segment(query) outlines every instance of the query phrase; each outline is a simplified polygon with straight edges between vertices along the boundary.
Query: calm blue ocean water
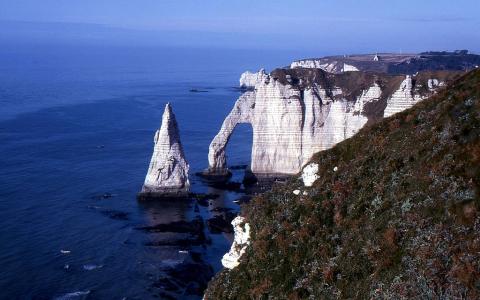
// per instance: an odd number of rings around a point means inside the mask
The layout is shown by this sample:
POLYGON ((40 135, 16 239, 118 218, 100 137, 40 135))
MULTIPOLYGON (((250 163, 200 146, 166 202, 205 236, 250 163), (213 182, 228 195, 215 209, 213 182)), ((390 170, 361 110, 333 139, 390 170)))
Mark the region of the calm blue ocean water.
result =
MULTIPOLYGON (((195 213, 193 203, 163 204, 140 204, 134 196, 141 188, 153 147, 153 134, 159 126, 165 102, 171 101, 180 127, 182 140, 192 173, 203 170, 207 165, 208 145, 239 94, 237 88, 239 75, 245 70, 286 65, 295 57, 290 53, 269 53, 261 51, 141 48, 59 45, 2 45, 0 54, 0 299, 7 299, 124 299, 158 299, 163 287, 151 286, 165 275, 164 271, 190 259, 189 255, 172 246, 153 247, 145 245, 166 237, 137 230, 136 227, 192 219, 199 215, 206 220, 214 215, 213 207, 230 207, 238 211, 238 206, 232 201, 239 197, 237 193, 213 190, 192 175, 193 191, 217 193, 221 195, 210 207, 202 207, 195 213), (203 93, 191 93, 192 88, 207 90, 203 93), (106 193, 113 194, 108 198, 97 197, 106 193)), ((248 164, 250 160, 251 129, 247 125, 238 127, 228 147, 228 164, 248 164)), ((225 234, 209 234, 212 244, 194 249, 217 271, 221 268, 220 258, 229 248, 232 236, 225 234)), ((234 175, 241 180, 241 170, 234 175)))

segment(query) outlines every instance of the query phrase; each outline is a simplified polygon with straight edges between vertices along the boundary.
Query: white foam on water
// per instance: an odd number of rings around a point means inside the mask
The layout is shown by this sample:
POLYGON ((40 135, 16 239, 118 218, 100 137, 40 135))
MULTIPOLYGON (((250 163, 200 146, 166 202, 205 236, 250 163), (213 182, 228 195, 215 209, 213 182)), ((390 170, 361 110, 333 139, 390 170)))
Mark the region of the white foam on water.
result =
POLYGON ((183 260, 173 259, 165 259, 161 261, 161 262, 167 266, 171 267, 175 267, 175 266, 180 264, 184 261, 183 260))
POLYGON ((68 293, 64 295, 54 298, 54 300, 66 300, 75 299, 90 294, 90 290, 86 290, 88 291, 79 291, 68 293))
POLYGON ((83 269, 89 271, 101 268, 104 266, 102 265, 98 265, 90 264, 86 264, 88 265, 83 265, 83 269))

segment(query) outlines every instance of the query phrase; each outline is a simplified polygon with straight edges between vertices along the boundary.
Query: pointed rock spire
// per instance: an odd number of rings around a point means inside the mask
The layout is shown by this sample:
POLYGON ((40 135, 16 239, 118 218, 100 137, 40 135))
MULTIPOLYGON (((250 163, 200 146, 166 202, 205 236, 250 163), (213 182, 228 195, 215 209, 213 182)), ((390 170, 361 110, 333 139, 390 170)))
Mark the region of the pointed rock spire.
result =
POLYGON ((181 144, 178 126, 175 116, 173 113, 170 103, 167 103, 163 114, 161 128, 156 131, 154 139, 154 149, 148 170, 142 190, 139 197, 184 197, 188 194, 190 185, 188 177, 189 166, 185 159, 183 148, 181 144))

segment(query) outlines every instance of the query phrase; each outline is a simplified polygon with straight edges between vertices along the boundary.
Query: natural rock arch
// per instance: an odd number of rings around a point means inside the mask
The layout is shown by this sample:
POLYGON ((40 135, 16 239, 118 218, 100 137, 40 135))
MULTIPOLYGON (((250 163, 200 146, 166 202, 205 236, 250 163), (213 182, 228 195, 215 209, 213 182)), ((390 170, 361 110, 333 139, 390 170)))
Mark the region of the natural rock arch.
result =
POLYGON ((252 172, 257 175, 266 174, 289 174, 296 173, 303 163, 304 158, 301 154, 302 140, 302 133, 304 122, 303 116, 305 109, 305 104, 303 98, 303 92, 288 85, 283 85, 279 82, 269 82, 258 85, 254 91, 248 91, 239 97, 231 111, 224 121, 220 130, 211 143, 209 149, 209 166, 208 173, 221 175, 227 173, 227 165, 225 153, 226 146, 235 127, 240 123, 251 123, 253 133, 251 167, 252 172))
POLYGON ((233 108, 222 124, 221 129, 210 144, 208 157, 209 165, 209 172, 215 174, 221 174, 226 172, 227 167, 225 151, 227 145, 234 130, 239 123, 247 123, 253 126, 252 118, 254 111, 255 102, 254 92, 250 91, 240 96, 233 108))

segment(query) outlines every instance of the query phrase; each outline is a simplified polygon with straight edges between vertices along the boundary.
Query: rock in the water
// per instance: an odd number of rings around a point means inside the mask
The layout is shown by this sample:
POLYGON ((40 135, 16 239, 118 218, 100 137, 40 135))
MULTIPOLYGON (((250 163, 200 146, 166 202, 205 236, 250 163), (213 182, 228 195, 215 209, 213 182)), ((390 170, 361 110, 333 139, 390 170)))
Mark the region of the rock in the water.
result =
POLYGON ((230 170, 225 168, 216 170, 212 169, 208 169, 201 172, 196 172, 195 175, 199 177, 206 182, 211 185, 220 184, 220 185, 226 183, 232 176, 232 172, 231 174, 230 170))
POLYGON ((190 221, 184 221, 184 220, 167 223, 163 223, 151 226, 137 227, 136 229, 151 233, 177 233, 177 235, 162 237, 159 239, 145 243, 148 246, 178 246, 184 248, 188 248, 193 246, 203 245, 210 242, 204 232, 204 223, 202 217, 198 217, 190 221))
POLYGON ((243 170, 247 169, 248 165, 233 165, 235 166, 230 166, 229 169, 232 170, 243 170))
MULTIPOLYGON (((176 298, 189 299, 187 295, 194 295, 201 296, 206 288, 210 279, 214 276, 213 268, 205 262, 192 262, 186 261, 172 268, 167 271, 168 277, 175 282, 182 292, 182 296, 176 298)), ((165 286, 165 282, 161 284, 165 286)))
POLYGON ((231 233, 233 232, 233 228, 231 224, 231 223, 236 216, 236 214, 232 212, 227 212, 221 215, 217 215, 212 218, 207 220, 207 225, 211 233, 217 234, 222 232, 227 233, 231 233))
POLYGON ((112 210, 105 210, 101 213, 108 217, 115 220, 128 220, 128 213, 120 211, 112 210))
POLYGON ((153 282, 152 287, 164 291, 160 295, 162 299, 196 299, 199 297, 192 297, 192 295, 201 296, 206 288, 209 280, 214 276, 214 270, 210 265, 202 259, 200 253, 190 252, 191 256, 179 264, 164 270, 165 276, 161 277, 153 282))
POLYGON ((138 230, 142 230, 151 233, 168 232, 183 233, 198 234, 203 232, 204 227, 204 223, 202 217, 197 217, 191 221, 187 221, 183 220, 167 223, 163 223, 151 226, 136 227, 138 230))
POLYGON ((163 114, 161 128, 156 132, 154 140, 155 145, 148 172, 141 192, 139 198, 158 197, 186 197, 189 191, 190 185, 188 177, 189 166, 185 158, 183 148, 181 144, 178 126, 170 104, 168 103, 163 114))
POLYGON ((205 207, 207 207, 210 200, 218 199, 217 198, 221 195, 215 194, 191 194, 192 199, 196 199, 198 205, 205 207))

